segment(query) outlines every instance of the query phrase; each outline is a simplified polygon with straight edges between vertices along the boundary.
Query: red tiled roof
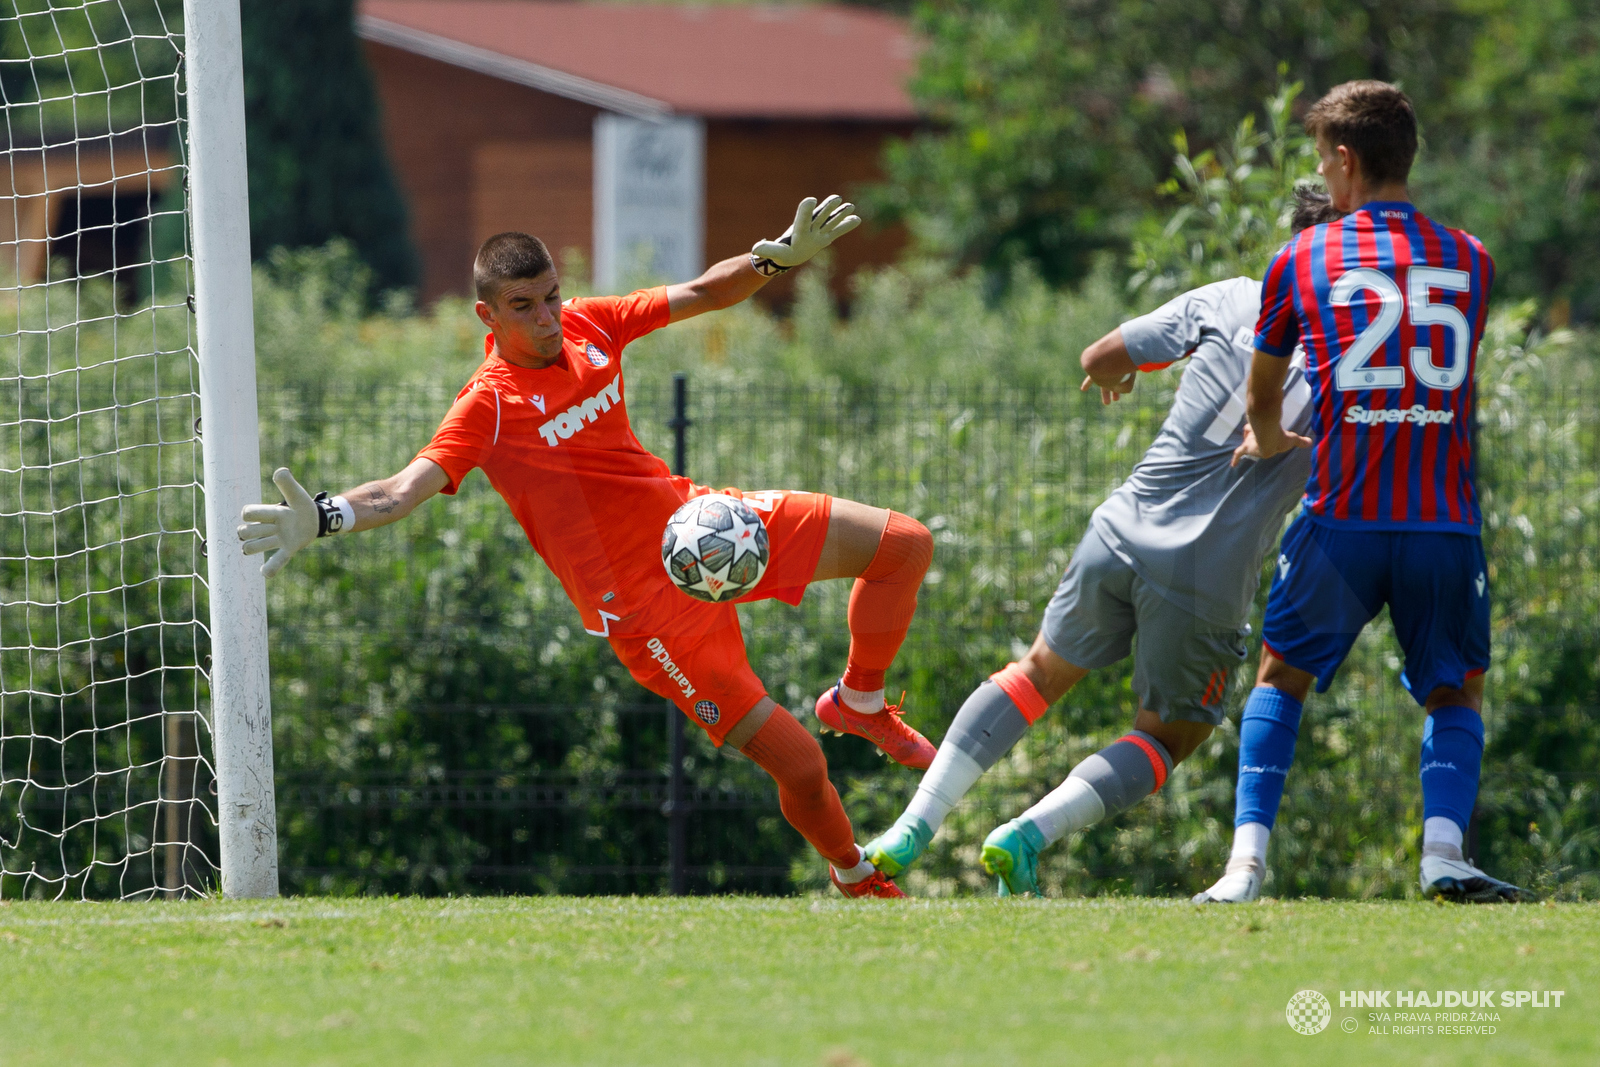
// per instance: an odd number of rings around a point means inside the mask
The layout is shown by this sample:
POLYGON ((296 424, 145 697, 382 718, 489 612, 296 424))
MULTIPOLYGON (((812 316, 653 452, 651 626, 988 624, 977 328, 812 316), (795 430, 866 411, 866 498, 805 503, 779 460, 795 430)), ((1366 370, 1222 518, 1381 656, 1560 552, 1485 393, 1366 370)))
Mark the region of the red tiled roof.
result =
POLYGON ((904 21, 876 12, 833 5, 685 6, 654 4, 557 2, 552 0, 360 0, 357 31, 368 40, 403 48, 625 112, 643 113, 668 111, 712 117, 910 120, 916 115, 905 86, 915 59, 915 43, 904 21))

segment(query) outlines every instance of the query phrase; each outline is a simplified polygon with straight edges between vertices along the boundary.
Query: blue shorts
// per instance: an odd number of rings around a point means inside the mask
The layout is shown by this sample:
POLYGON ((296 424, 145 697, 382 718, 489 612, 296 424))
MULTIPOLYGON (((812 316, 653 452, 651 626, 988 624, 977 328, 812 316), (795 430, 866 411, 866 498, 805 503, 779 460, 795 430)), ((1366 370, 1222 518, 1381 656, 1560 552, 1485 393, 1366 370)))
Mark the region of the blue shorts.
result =
POLYGON ((1317 692, 1324 692, 1361 631, 1386 604, 1406 664, 1401 680, 1420 705, 1438 686, 1460 688, 1468 678, 1486 671, 1490 661, 1489 591, 1481 537, 1461 533, 1363 530, 1325 524, 1303 514, 1293 522, 1282 541, 1264 619, 1263 641, 1268 650, 1286 664, 1317 676, 1317 692))

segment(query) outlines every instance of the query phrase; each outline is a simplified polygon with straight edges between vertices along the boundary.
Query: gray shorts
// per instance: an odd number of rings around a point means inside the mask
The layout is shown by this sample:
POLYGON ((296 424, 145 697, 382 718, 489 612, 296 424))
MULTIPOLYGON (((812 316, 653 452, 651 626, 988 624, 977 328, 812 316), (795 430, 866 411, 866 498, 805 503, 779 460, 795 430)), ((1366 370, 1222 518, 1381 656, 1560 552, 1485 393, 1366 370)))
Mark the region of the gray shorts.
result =
POLYGON ((1116 663, 1134 652, 1133 688, 1141 707, 1158 714, 1163 722, 1179 720, 1218 724, 1223 719, 1224 701, 1232 671, 1246 659, 1245 639, 1250 629, 1220 628, 1172 604, 1108 547, 1091 526, 1076 549, 1063 578, 1046 609, 1040 633, 1049 647, 1066 661, 1083 669, 1097 669, 1116 663), (1134 633, 1140 636, 1134 649, 1134 633))

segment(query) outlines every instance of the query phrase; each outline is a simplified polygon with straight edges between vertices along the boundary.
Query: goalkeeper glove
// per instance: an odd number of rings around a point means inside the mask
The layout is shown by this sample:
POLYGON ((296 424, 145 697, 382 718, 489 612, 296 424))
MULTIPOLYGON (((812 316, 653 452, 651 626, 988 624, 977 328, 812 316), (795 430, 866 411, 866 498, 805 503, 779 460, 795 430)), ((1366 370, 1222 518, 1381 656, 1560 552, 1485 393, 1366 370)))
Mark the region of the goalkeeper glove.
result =
POLYGON ((277 505, 258 504, 246 506, 242 511, 243 524, 236 529, 246 555, 274 552, 261 566, 262 575, 270 577, 282 570, 293 556, 316 538, 328 536, 347 530, 354 525, 354 509, 342 496, 329 499, 324 491, 313 499, 286 468, 280 468, 273 474, 273 481, 283 495, 284 503, 277 505))
POLYGON ((815 198, 807 197, 799 203, 793 224, 777 239, 757 241, 751 250, 751 263, 756 271, 766 277, 776 276, 806 262, 841 236, 859 226, 862 218, 852 213, 855 207, 835 194, 830 196, 819 205, 815 198))

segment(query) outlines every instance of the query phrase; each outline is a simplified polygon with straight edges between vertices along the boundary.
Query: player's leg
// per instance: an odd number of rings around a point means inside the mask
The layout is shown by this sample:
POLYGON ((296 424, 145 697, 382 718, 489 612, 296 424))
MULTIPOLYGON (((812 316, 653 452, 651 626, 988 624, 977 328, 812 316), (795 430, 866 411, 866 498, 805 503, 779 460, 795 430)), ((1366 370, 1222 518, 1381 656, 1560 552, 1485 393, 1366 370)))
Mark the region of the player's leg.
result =
POLYGON ((1519 902, 1533 897, 1520 887, 1485 874, 1463 851, 1464 837, 1477 797, 1484 741, 1481 713, 1483 678, 1481 674, 1467 678, 1461 686, 1438 686, 1429 694, 1419 765, 1423 796, 1424 836, 1419 878, 1424 895, 1471 903, 1519 902))
POLYGON ((915 861, 927 847, 945 817, 988 769, 1001 759, 1041 715, 1090 671, 1066 661, 1051 649, 1041 633, 1023 659, 995 673, 968 696, 951 725, 907 809, 889 830, 866 844, 867 856, 884 872, 894 876, 915 861))
POLYGON ((1016 818, 994 829, 985 839, 980 861, 987 872, 998 877, 1000 896, 1038 894, 1037 868, 1038 856, 1046 848, 1069 835, 1124 812, 1161 788, 1174 766, 1188 756, 1215 729, 1211 724, 1181 721, 1166 723, 1155 713, 1141 707, 1131 732, 1077 764, 1062 784, 1016 818))
POLYGON ((947 814, 986 770, 1004 756, 1046 709, 1093 669, 1113 663, 1129 654, 1135 625, 1131 594, 1132 570, 1109 550, 1092 529, 1085 534, 1045 612, 1039 634, 1025 657, 994 674, 967 697, 947 732, 910 805, 890 829, 866 845, 869 856, 885 873, 896 874, 923 853, 947 814))
POLYGON ((1425 702, 1426 715, 1419 763, 1424 809, 1424 856, 1434 854, 1461 861, 1465 831, 1476 803, 1485 733, 1481 717, 1483 675, 1468 677, 1461 686, 1441 685, 1434 688, 1425 702))
POLYGON ((830 864, 835 881, 847 895, 902 896, 869 862, 855 843, 853 829, 827 773, 826 760, 816 739, 771 699, 749 665, 733 604, 689 604, 676 590, 671 590, 630 621, 636 632, 610 635, 610 644, 636 681, 672 701, 718 745, 731 744, 775 779, 783 815, 830 864))
POLYGON ((1264 647, 1256 681, 1240 717, 1235 829, 1230 856, 1222 879, 1193 899, 1198 903, 1241 903, 1257 899, 1265 876, 1267 848, 1289 770, 1292 765, 1303 705, 1316 678, 1310 673, 1290 666, 1264 647))
POLYGON ((853 831, 836 789, 828 777, 826 760, 817 740, 782 707, 764 696, 728 734, 726 741, 772 776, 778 787, 780 808, 788 822, 830 863, 830 877, 846 896, 904 896, 898 889, 868 861, 855 842, 853 831))
POLYGON ((1484 673, 1490 661, 1488 572, 1479 537, 1456 534, 1408 532, 1394 536, 1395 591, 1389 606, 1396 636, 1405 654, 1404 682, 1426 712, 1419 768, 1423 796, 1424 838, 1419 880, 1424 894, 1467 902, 1515 902, 1527 896, 1522 889, 1483 873, 1463 854, 1464 835, 1477 799, 1484 740, 1481 712, 1484 673))
POLYGON ((926 769, 934 758, 934 747, 899 717, 900 707, 887 704, 883 678, 903 643, 916 609, 918 590, 932 559, 932 536, 921 523, 897 512, 834 498, 827 533, 812 581, 854 577, 847 617, 851 637, 847 665, 839 683, 819 698, 815 713, 831 730, 868 737, 893 760, 915 769, 926 769))
POLYGON ((1037 857, 1044 848, 1091 825, 1124 812, 1161 788, 1175 765, 1188 757, 1221 721, 1230 676, 1245 657, 1242 631, 1220 629, 1174 606, 1136 577, 1130 585, 1138 630, 1133 686, 1141 705, 1131 732, 1080 762, 1062 784, 1022 814, 987 836, 981 857, 985 869, 999 877, 1001 894, 1037 893, 1037 857))
POLYGON ((1276 565, 1263 628, 1263 648, 1257 680, 1241 714, 1235 828, 1230 857, 1221 880, 1193 898, 1196 903, 1240 903, 1257 899, 1265 876, 1268 845, 1295 749, 1303 705, 1315 681, 1324 692, 1363 627, 1378 611, 1387 592, 1386 546, 1383 534, 1336 532, 1301 516, 1285 534, 1276 565))

